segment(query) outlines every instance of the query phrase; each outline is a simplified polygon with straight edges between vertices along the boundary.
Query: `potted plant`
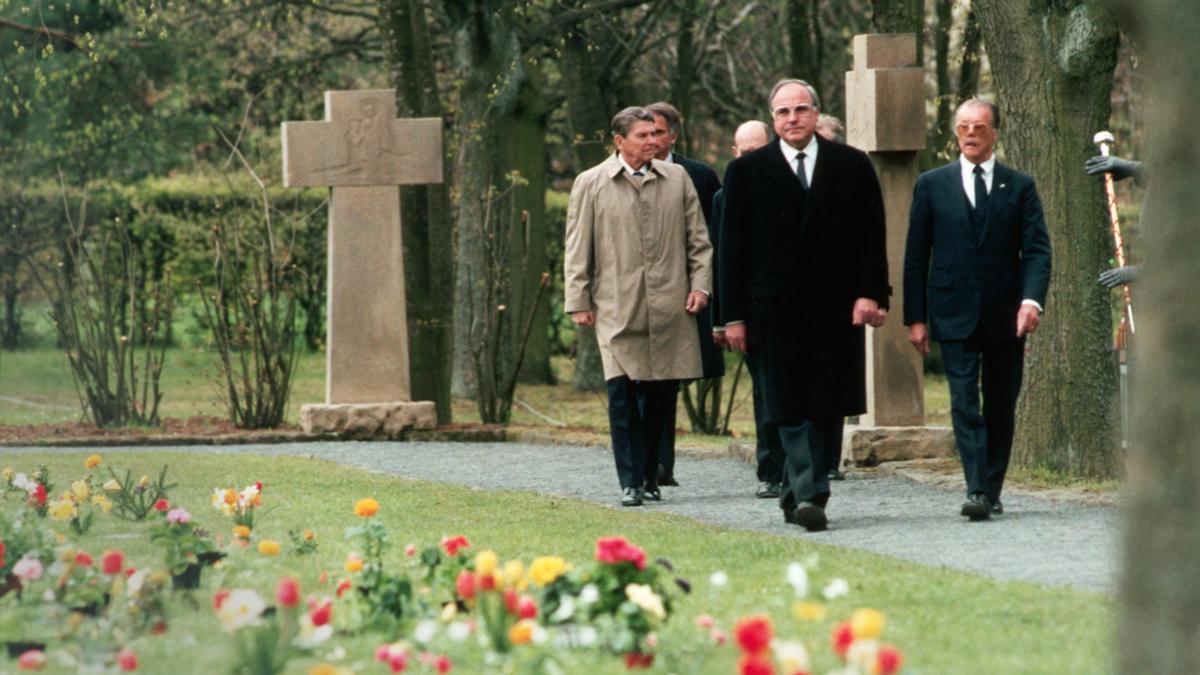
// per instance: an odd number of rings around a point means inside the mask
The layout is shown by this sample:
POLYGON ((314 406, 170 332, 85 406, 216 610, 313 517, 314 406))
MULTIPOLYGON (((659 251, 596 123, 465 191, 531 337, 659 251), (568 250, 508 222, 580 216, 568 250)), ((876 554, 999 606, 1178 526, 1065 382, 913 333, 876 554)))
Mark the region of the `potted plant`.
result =
POLYGON ((151 540, 163 547, 166 566, 172 575, 173 587, 177 589, 193 589, 199 586, 201 571, 204 565, 211 564, 224 557, 206 531, 194 525, 191 514, 182 508, 169 509, 164 503, 161 508, 155 507, 162 515, 162 519, 151 528, 151 540))

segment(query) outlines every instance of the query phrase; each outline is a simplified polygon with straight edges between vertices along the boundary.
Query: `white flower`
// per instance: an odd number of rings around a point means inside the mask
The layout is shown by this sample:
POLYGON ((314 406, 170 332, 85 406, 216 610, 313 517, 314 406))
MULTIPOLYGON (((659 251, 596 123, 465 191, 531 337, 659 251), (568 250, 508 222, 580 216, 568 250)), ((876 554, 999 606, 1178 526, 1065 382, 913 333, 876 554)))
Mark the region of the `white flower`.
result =
POLYGON ((804 644, 798 641, 789 641, 773 640, 772 645, 776 658, 782 671, 786 673, 805 672, 811 672, 811 661, 809 653, 804 644))
POLYGON ((846 660, 847 664, 855 667, 866 674, 872 672, 877 659, 877 654, 880 647, 879 641, 874 639, 856 639, 850 645, 846 654, 846 660))
POLYGON ((646 613, 661 620, 666 618, 666 613, 661 599, 648 585, 636 584, 630 584, 626 586, 625 590, 627 598, 646 613))
POLYGON ((24 557, 14 564, 11 570, 12 574, 25 581, 35 581, 42 577, 45 570, 41 561, 36 558, 24 557))
POLYGON ((433 639, 436 634, 438 629, 438 624, 434 621, 426 620, 418 623, 413 631, 412 637, 414 641, 423 644, 427 644, 433 639))
POLYGON ((541 645, 545 644, 548 638, 547 631, 539 624, 535 624, 531 634, 531 642, 535 645, 541 645))
POLYGON ((728 575, 723 571, 716 571, 711 574, 709 580, 710 584, 715 587, 725 587, 728 583, 728 575))
POLYGON ((126 587, 128 595, 132 596, 137 595, 143 586, 146 578, 146 573, 142 570, 137 570, 127 578, 126 587))
POLYGON ((457 643, 464 642, 470 634, 471 628, 469 624, 463 621, 454 621, 447 626, 446 633, 451 640, 457 643))
POLYGON ((248 589, 234 589, 224 601, 217 613, 224 629, 228 632, 233 632, 241 628, 256 624, 266 606, 265 600, 256 592, 248 589))
POLYGON ((300 631, 293 643, 298 647, 305 649, 314 649, 329 639, 333 633, 333 627, 329 624, 325 624, 319 627, 314 626, 309 617, 306 615, 300 619, 300 631))
POLYGON ((787 572, 787 581, 793 588, 797 598, 803 598, 807 596, 809 582, 807 569, 800 563, 793 562, 788 565, 787 572))
POLYGON ((574 615, 575 609, 575 604, 573 596, 567 595, 563 595, 560 599, 560 603, 557 609, 550 615, 549 619, 551 623, 562 623, 567 621, 574 615))
POLYGON ((844 578, 835 578, 823 589, 823 596, 828 600, 830 600, 847 595, 849 591, 849 584, 844 578))
POLYGON ((599 589, 593 584, 587 584, 581 591, 579 595, 579 601, 585 607, 595 603, 599 598, 599 589))
POLYGON ((12 485, 28 492, 33 492, 36 488, 36 482, 30 480, 25 473, 17 473, 12 480, 12 485))

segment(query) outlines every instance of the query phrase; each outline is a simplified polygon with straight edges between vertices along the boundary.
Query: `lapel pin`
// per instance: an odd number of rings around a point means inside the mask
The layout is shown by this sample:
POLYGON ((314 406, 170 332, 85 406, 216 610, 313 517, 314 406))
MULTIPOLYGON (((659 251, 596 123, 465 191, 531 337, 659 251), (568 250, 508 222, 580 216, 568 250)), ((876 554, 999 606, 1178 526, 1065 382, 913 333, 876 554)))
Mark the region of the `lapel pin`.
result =
POLYGON ((999 186, 1001 189, 1006 188, 1006 184, 1005 183, 1001 183, 999 186))

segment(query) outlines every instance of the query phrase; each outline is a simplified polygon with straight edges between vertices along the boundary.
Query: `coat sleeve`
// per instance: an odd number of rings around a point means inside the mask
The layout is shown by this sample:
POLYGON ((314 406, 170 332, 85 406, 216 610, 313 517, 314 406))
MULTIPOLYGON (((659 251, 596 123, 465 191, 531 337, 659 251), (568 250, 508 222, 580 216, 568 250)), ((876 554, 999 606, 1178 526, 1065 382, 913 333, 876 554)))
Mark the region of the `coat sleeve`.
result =
POLYGON ((588 183, 582 176, 575 181, 570 195, 567 214, 564 245, 564 312, 594 311, 592 295, 592 276, 594 269, 594 203, 588 183))
POLYGON ((916 183, 910 213, 905 253, 903 275, 903 308, 904 324, 927 323, 928 319, 927 302, 927 287, 929 263, 931 253, 933 226, 933 211, 928 192, 928 180, 922 176, 916 183))
POLYGON ((720 248, 717 255, 720 262, 717 294, 720 298, 719 314, 714 317, 714 324, 725 325, 733 321, 744 321, 748 319, 750 236, 750 224, 747 218, 747 212, 750 207, 747 194, 748 186, 744 180, 741 160, 734 160, 727 169, 724 184, 724 208, 719 219, 720 231, 718 237, 720 248))
POLYGON ((1020 269, 1021 275, 1022 299, 1032 299, 1045 308, 1051 270, 1051 244, 1040 201, 1034 182, 1030 179, 1022 195, 1022 220, 1021 263, 1020 269))
POLYGON ((707 227, 701 208, 699 197, 691 181, 685 180, 684 209, 686 232, 686 245, 690 290, 712 294, 712 265, 713 249, 708 236, 707 227))
POLYGON ((882 309, 889 308, 891 289, 889 283, 886 237, 886 219, 880 182, 870 161, 865 155, 860 158, 860 178, 858 182, 862 187, 860 206, 860 240, 856 245, 859 249, 857 260, 858 268, 856 298, 869 298, 875 300, 882 309))
POLYGON ((719 189, 714 195, 711 210, 712 217, 711 226, 711 242, 713 247, 712 272, 714 290, 709 305, 714 328, 724 325, 719 321, 720 313, 719 307, 720 301, 720 295, 717 291, 717 283, 720 277, 719 237, 721 225, 723 219, 724 191, 719 189))

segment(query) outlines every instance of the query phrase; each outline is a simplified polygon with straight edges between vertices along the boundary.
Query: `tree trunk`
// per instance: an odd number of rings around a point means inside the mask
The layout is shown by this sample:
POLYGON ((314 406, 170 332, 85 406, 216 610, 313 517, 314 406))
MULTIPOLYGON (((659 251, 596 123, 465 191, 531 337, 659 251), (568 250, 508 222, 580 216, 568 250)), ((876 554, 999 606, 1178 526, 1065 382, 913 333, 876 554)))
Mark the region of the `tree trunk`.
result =
POLYGON ((936 87, 936 124, 930 135, 928 146, 935 156, 942 156, 951 149, 953 140, 951 127, 954 104, 954 99, 951 88, 949 67, 950 35, 953 28, 953 11, 954 0, 934 0, 936 4, 936 25, 934 35, 936 87))
MULTIPOLYGON (((602 66, 599 51, 591 44, 586 33, 586 25, 581 23, 568 32, 564 39, 563 81, 566 92, 568 121, 571 132, 577 172, 581 172, 603 161, 608 154, 609 122, 614 110, 610 112, 608 74, 602 66)), ((575 331, 575 364, 572 382, 573 389, 583 391, 595 391, 605 388, 603 368, 594 330, 576 326, 575 331)), ((561 270, 555 270, 554 274, 561 274, 561 270)))
MULTIPOLYGON (((449 195, 451 161, 446 156, 442 185, 412 186, 401 188, 402 237, 405 272, 411 391, 414 400, 435 401, 439 425, 451 422, 450 382, 452 369, 452 304, 447 302, 453 291, 454 263, 449 195)), ((443 117, 437 85, 435 65, 423 3, 419 0, 388 0, 379 4, 379 19, 386 60, 396 92, 397 111, 402 116, 443 117)))
POLYGON ((1109 98, 1119 39, 1116 24, 1097 0, 1045 4, 1016 0, 995 0, 978 6, 1001 111, 1001 137, 1008 163, 1036 178, 1053 246, 1054 264, 1043 324, 1027 343, 1025 382, 1019 404, 1014 459, 1023 466, 1047 468, 1077 476, 1108 478, 1117 474, 1120 463, 1115 455, 1117 374, 1112 351, 1112 315, 1109 292, 1095 282, 1113 252, 1101 182, 1081 171, 1084 160, 1096 153, 1091 136, 1108 125, 1110 110, 1109 98))
POLYGON ((968 11, 965 20, 963 34, 963 43, 960 66, 958 92, 958 104, 975 97, 979 86, 982 37, 978 16, 973 3, 968 11))
MULTIPOLYGON (((528 306, 537 297, 541 274, 549 272, 546 241, 545 197, 547 183, 546 166, 546 152, 547 110, 536 71, 528 71, 529 77, 521 85, 516 106, 509 121, 503 125, 506 130, 503 140, 506 165, 519 172, 528 183, 516 193, 515 203, 518 211, 528 211, 527 227, 520 227, 518 220, 510 232, 510 257, 512 305, 519 312, 512 315, 510 342, 516 346, 524 332, 524 318, 530 310, 528 306)), ((534 310, 534 329, 530 334, 519 376, 521 382, 544 383, 554 382, 550 367, 549 312, 549 300, 543 295, 534 310)))
POLYGON ((1194 118, 1200 99, 1196 84, 1200 79, 1200 19, 1191 0, 1121 0, 1132 21, 1133 35, 1140 47, 1150 84, 1150 120, 1152 182, 1140 221, 1146 264, 1133 290, 1137 333, 1131 341, 1136 356, 1132 363, 1135 420, 1125 487, 1124 562, 1119 598, 1116 673, 1200 673, 1200 546, 1200 460, 1200 350, 1200 314, 1195 313, 1196 261, 1200 256, 1200 241, 1196 228, 1196 214, 1200 212, 1200 147, 1194 118))
MULTIPOLYGON (((695 26, 696 0, 684 0, 678 5, 679 19, 676 40, 676 57, 669 85, 669 101, 680 111, 685 121, 689 119, 691 113, 692 89, 695 81, 698 58, 695 41, 695 26)), ((686 123, 680 131, 680 136, 677 140, 677 146, 683 154, 694 157, 695 149, 692 136, 688 132, 689 127, 686 123)), ((699 129, 699 124, 692 124, 694 128, 699 129)))
POLYGON ((810 0, 788 0, 786 7, 787 15, 787 33, 789 53, 790 58, 788 76, 803 79, 819 87, 819 73, 814 66, 814 47, 811 31, 810 0))

